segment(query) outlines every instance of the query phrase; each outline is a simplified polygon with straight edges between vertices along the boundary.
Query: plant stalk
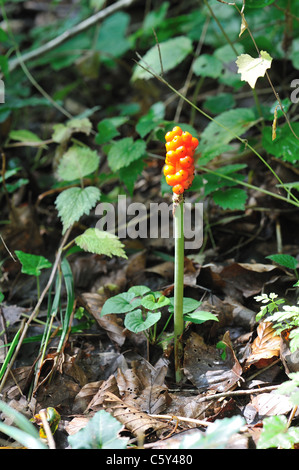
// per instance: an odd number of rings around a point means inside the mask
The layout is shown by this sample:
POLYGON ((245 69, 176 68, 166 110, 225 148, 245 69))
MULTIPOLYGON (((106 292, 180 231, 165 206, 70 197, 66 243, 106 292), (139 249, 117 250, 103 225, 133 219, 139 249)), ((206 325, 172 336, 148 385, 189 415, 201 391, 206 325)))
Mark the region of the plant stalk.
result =
POLYGON ((175 261, 174 284, 174 348, 175 370, 175 376, 177 384, 181 381, 183 376, 182 367, 183 350, 182 335, 184 330, 183 309, 184 274, 184 235, 183 196, 174 196, 173 201, 174 230, 175 244, 175 261))

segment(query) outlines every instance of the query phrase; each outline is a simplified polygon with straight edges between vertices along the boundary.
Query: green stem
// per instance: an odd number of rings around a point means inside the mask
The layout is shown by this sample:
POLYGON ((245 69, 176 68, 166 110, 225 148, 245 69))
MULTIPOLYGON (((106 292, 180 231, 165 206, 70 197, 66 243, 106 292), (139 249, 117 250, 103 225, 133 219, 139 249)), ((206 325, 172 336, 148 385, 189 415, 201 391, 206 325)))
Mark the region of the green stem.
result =
POLYGON ((184 272, 184 232, 183 201, 182 197, 177 198, 175 196, 173 200, 174 212, 173 210, 174 218, 175 253, 174 291, 174 348, 175 370, 175 374, 176 382, 179 383, 183 377, 182 366, 183 349, 182 336, 184 330, 183 309, 184 272))

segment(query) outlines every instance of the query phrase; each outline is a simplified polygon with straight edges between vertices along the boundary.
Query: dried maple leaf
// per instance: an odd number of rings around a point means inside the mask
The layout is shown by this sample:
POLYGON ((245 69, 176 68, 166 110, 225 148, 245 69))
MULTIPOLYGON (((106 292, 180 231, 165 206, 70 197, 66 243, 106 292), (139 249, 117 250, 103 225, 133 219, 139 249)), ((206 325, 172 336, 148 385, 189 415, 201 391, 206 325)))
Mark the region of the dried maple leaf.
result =
POLYGON ((261 322, 257 328, 257 336, 253 342, 251 348, 251 353, 247 359, 246 358, 245 368, 249 368, 252 364, 258 369, 263 368, 268 365, 275 360, 280 357, 280 336, 278 335, 270 322, 261 322))

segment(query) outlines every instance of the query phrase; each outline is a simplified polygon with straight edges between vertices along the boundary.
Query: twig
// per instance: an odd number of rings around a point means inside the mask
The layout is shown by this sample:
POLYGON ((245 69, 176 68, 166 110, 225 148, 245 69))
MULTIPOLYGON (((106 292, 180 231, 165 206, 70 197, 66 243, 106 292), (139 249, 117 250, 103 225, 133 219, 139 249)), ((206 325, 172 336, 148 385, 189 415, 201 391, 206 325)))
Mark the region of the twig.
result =
POLYGON ((160 419, 175 420, 194 424, 202 426, 207 426, 214 423, 198 419, 185 417, 173 415, 160 415, 150 414, 149 416, 153 418, 160 419))
POLYGON ((64 236, 61 244, 58 250, 55 261, 53 265, 51 273, 47 284, 40 296, 36 305, 28 320, 25 325, 16 348, 13 356, 6 370, 0 385, 0 393, 3 388, 8 375, 17 356, 21 347, 23 341, 27 333, 30 324, 35 318, 39 311, 39 309, 46 294, 50 288, 54 279, 56 271, 58 267, 63 250, 63 248, 67 240, 72 229, 71 226, 67 231, 64 236))
POLYGON ((98 12, 92 16, 83 21, 77 25, 71 28, 47 43, 34 50, 24 54, 20 57, 11 60, 8 65, 10 71, 12 71, 23 63, 33 59, 35 59, 44 54, 55 48, 74 36, 84 31, 94 25, 99 21, 105 18, 118 10, 122 8, 128 7, 136 0, 119 0, 119 1, 98 12))
POLYGON ((269 392, 277 389, 280 385, 274 385, 272 386, 267 386, 262 388, 243 390, 229 391, 220 393, 216 393, 216 394, 203 397, 200 398, 196 400, 196 403, 202 403, 211 400, 219 399, 220 398, 233 396, 250 395, 256 393, 258 393, 269 392))
POLYGON ((48 421, 47 420, 46 410, 42 409, 41 411, 40 409, 39 415, 41 419, 44 430, 47 438, 48 444, 50 449, 56 449, 56 447, 52 432, 51 431, 50 425, 48 421))

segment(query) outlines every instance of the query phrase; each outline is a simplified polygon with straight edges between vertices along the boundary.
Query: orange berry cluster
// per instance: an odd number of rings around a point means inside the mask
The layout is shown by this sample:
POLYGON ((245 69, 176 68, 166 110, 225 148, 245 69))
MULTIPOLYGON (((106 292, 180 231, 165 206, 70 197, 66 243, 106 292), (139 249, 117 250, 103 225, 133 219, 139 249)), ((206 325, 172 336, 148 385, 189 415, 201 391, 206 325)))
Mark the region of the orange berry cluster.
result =
POLYGON ((188 132, 183 132, 179 126, 177 126, 165 135, 166 143, 166 155, 165 164, 163 171, 168 185, 172 186, 173 193, 178 195, 182 193, 191 186, 194 178, 194 158, 193 158, 195 150, 198 145, 198 139, 194 137, 188 132))

